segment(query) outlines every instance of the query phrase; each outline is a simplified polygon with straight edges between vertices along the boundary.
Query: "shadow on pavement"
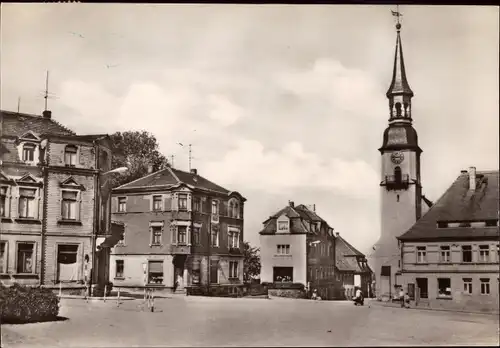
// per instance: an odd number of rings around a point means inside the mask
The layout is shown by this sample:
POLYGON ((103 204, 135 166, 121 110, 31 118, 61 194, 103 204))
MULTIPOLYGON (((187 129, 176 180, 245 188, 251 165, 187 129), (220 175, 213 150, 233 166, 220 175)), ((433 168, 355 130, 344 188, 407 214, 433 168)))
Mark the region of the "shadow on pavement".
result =
POLYGON ((58 317, 52 317, 35 320, 31 320, 13 319, 3 319, 1 320, 1 324, 19 325, 26 324, 38 323, 49 322, 54 322, 65 321, 69 320, 69 318, 61 316, 56 316, 58 317))

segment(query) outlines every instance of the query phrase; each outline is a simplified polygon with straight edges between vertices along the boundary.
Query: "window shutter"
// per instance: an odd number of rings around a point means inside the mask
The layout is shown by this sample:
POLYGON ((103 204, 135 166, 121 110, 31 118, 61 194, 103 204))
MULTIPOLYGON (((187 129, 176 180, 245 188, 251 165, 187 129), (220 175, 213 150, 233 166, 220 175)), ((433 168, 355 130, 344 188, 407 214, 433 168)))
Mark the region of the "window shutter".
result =
POLYGON ((229 250, 231 246, 231 231, 228 231, 227 236, 227 246, 229 250))
POLYGON ((76 215, 76 217, 75 215, 77 221, 81 221, 81 215, 82 203, 82 199, 81 197, 82 193, 80 192, 78 192, 77 210, 76 215))
POLYGON ((172 239, 172 244, 176 245, 177 243, 177 227, 175 225, 171 225, 170 227, 172 239))
POLYGON ((193 195, 189 194, 187 196, 187 211, 190 212, 192 211, 192 196, 193 195))
POLYGON ((166 194, 164 197, 164 206, 163 211, 172 210, 172 198, 171 194, 166 194))
POLYGON ((189 225, 186 229, 186 241, 188 246, 192 245, 191 244, 191 228, 189 225))
POLYGON ((172 209, 173 211, 177 211, 178 209, 178 203, 177 198, 178 200, 178 196, 177 194, 173 194, 172 201, 172 209))

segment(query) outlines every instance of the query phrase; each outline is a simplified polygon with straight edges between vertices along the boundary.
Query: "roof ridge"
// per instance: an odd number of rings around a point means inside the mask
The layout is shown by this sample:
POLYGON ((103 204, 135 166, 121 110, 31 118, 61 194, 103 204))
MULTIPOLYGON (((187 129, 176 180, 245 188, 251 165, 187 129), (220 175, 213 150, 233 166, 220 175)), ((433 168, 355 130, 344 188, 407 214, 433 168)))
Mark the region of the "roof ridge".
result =
POLYGON ((160 170, 159 171, 153 172, 139 178, 124 184, 117 187, 114 189, 124 188, 124 186, 126 186, 136 182, 145 178, 159 173, 169 168, 165 168, 160 170))
MULTIPOLYGON (((183 182, 179 179, 179 178, 174 172, 174 170, 173 172, 174 168, 168 167, 167 168, 173 176, 177 181, 179 183, 185 183, 183 182)), ((176 168, 175 170, 177 170, 176 168)))

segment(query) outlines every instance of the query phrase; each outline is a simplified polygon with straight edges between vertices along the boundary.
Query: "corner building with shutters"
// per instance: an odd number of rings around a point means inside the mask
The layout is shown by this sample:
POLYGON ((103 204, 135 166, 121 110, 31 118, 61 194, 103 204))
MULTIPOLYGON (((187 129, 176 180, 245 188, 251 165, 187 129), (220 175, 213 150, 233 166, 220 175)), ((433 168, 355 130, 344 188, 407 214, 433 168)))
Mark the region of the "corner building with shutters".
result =
POLYGON ((243 218, 245 198, 238 193, 230 191, 200 176, 195 169, 187 172, 169 167, 113 189, 112 208, 113 219, 124 223, 125 227, 124 238, 111 250, 110 279, 116 287, 132 288, 153 287, 160 289, 175 289, 179 292, 191 291, 193 293, 209 291, 236 291, 243 283, 243 218))

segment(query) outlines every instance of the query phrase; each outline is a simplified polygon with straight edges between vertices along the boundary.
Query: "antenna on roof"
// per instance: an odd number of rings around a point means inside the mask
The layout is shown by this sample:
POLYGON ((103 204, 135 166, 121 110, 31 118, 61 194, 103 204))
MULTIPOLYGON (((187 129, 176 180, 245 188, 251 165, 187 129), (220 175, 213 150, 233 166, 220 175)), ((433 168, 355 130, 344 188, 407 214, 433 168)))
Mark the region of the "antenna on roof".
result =
POLYGON ((174 168, 174 159, 175 155, 171 155, 171 167, 174 168))
POLYGON ((57 96, 49 91, 49 73, 48 69, 46 73, 46 77, 45 90, 43 91, 44 105, 44 110, 47 111, 48 109, 48 99, 57 99, 57 96))
POLYGON ((19 115, 20 111, 20 108, 21 98, 19 95, 18 100, 17 112, 19 115))
POLYGON ((189 171, 191 171, 191 167, 192 153, 192 144, 189 144, 189 171))

